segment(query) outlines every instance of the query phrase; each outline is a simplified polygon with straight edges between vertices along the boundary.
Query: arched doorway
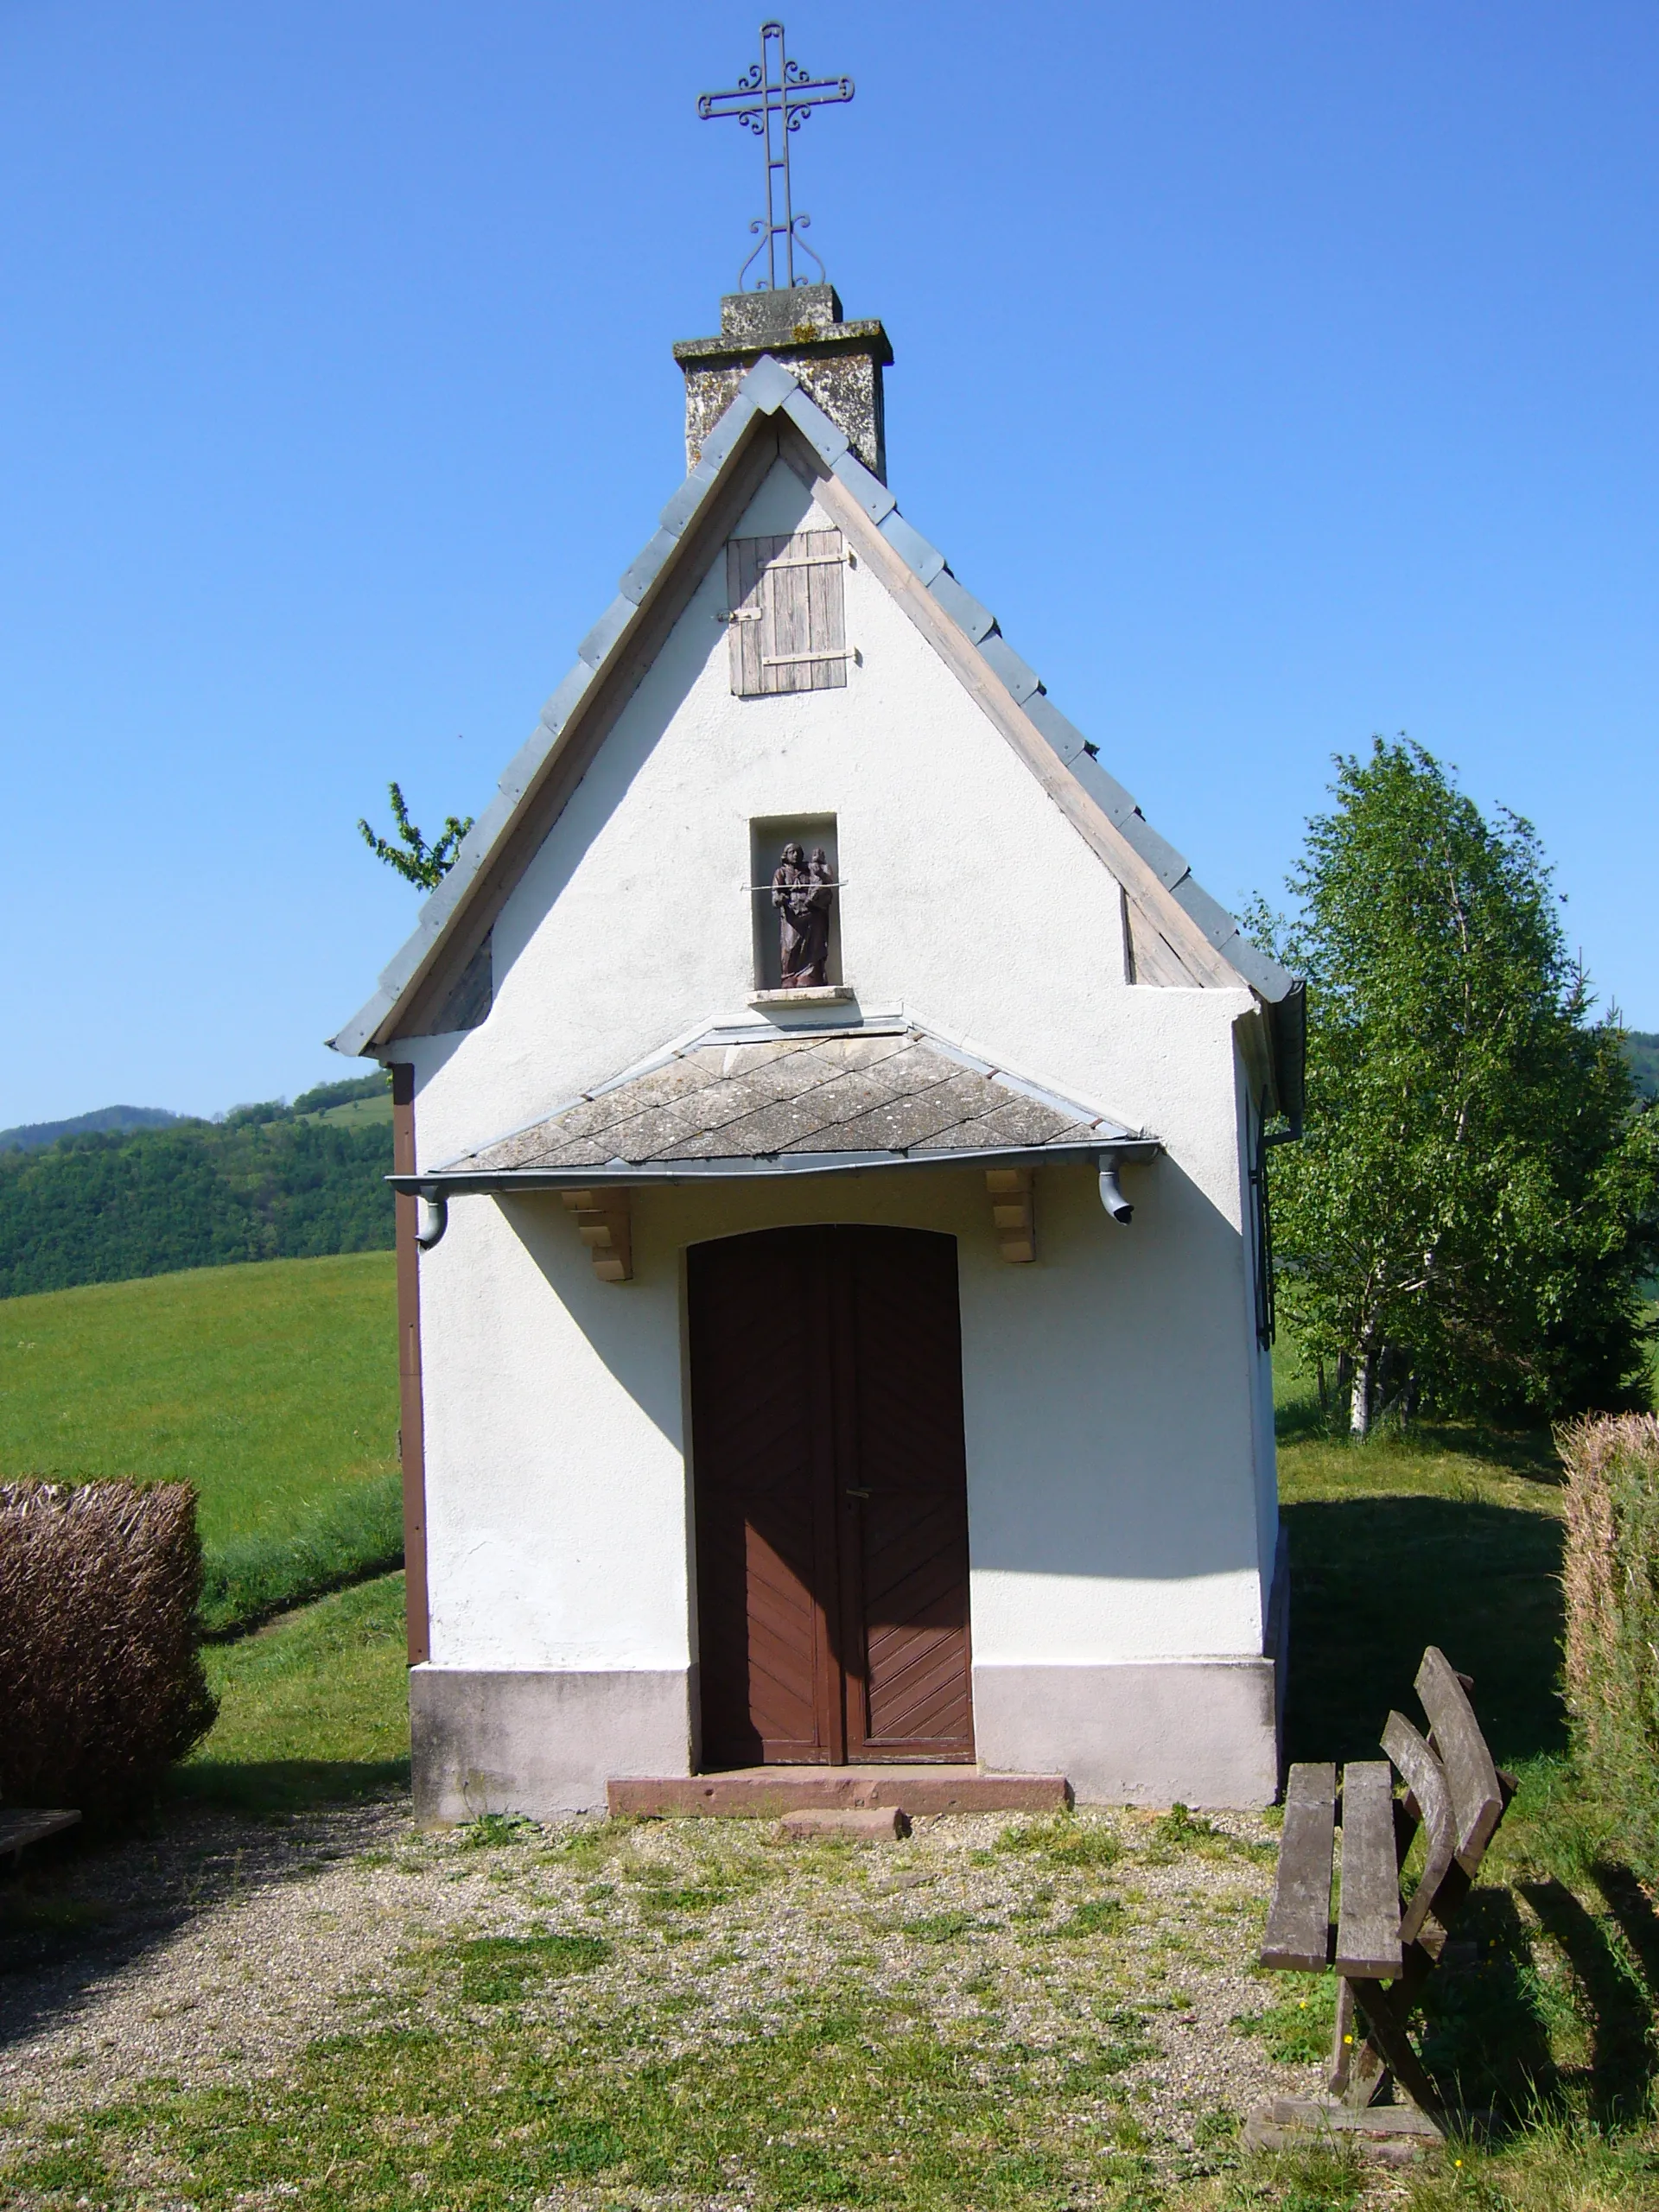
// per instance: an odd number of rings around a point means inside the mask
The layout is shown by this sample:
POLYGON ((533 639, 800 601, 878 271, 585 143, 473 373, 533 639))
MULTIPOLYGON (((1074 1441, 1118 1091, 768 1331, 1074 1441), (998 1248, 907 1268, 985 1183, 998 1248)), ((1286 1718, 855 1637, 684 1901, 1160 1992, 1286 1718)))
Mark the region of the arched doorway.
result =
POLYGON ((965 1469, 956 1245, 947 1235, 866 1226, 817 1226, 768 1231, 697 1245, 689 1254, 690 1331, 704 1766, 967 1760, 973 1758, 965 1469))

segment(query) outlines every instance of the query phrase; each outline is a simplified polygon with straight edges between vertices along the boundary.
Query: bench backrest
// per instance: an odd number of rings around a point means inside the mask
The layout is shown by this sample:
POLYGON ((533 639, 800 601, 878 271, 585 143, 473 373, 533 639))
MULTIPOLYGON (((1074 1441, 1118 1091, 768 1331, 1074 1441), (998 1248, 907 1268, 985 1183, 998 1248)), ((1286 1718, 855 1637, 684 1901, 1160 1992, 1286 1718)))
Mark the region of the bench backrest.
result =
POLYGON ((1446 1773, 1432 1746, 1407 1719, 1392 1711, 1382 1735, 1382 1748, 1407 1785, 1421 1815, 1426 1833, 1426 1856, 1420 1880, 1400 1920, 1401 1942, 1409 1944, 1421 1933, 1441 1885, 1458 1857, 1459 1834, 1446 1773))
POLYGON ((1460 1678, 1436 1646, 1427 1649, 1414 1684, 1431 1726, 1433 1746, 1443 1770, 1457 1834, 1456 1859, 1471 1879, 1503 1812, 1504 1800, 1496 1768, 1460 1678))

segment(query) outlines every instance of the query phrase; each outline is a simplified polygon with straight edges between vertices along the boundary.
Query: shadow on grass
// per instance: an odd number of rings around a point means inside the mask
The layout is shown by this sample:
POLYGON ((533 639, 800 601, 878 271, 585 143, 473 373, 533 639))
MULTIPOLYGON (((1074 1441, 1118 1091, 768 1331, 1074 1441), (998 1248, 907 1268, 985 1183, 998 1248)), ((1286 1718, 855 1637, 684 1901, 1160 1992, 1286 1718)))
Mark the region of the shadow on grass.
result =
POLYGON ((1561 1524, 1540 1513, 1440 1497, 1407 1495, 1310 1500, 1281 1508, 1290 1544, 1291 1605, 1287 1756, 1291 1760, 1375 1758, 1381 1729, 1391 1707, 1414 1717, 1414 1681, 1426 1644, 1439 1644, 1455 1667, 1474 1677, 1476 1705, 1496 1758, 1510 1764, 1566 1746, 1565 1719, 1557 1688, 1561 1620, 1561 1524))
POLYGON ((247 1762, 198 1758, 172 1771, 167 1791, 175 1799, 254 1815, 284 1815, 407 1792, 410 1786, 410 1761, 405 1758, 381 1762, 287 1759, 247 1762))
POLYGON ((1569 1962, 1589 2034, 1589 2050, 1583 2068, 1563 2068, 1560 2083, 1569 2093, 1576 2088, 1589 2116, 1599 2127, 1611 2128, 1639 2121, 1647 2115, 1659 2059, 1655 2045, 1655 2012, 1659 1995, 1652 1968, 1656 1923, 1650 1906, 1627 1868, 1605 1865, 1598 1869, 1598 1883, 1630 1948, 1611 1941, 1611 1931, 1566 1885, 1556 1880, 1522 1881, 1517 1887, 1538 1916, 1541 1929, 1569 1962), (1630 1942, 1627 1920, 1641 1922, 1637 1942, 1630 1942))
POLYGON ((1659 1914, 1637 1878, 1607 1854, 1608 1830, 1588 1821, 1566 1758, 1567 1731, 1560 1693, 1561 1525, 1552 1515, 1440 1495, 1357 1495, 1285 1505, 1293 1567, 1287 1751, 1291 1759, 1376 1758, 1382 1725, 1390 1707, 1420 1721, 1412 1686, 1425 1644, 1436 1643, 1474 1681, 1475 1707, 1498 1762, 1523 1770, 1505 1836, 1520 1824, 1522 1878, 1505 1887, 1495 1859, 1459 1919, 1455 1936, 1476 1942, 1477 1961, 1437 1974, 1426 1991, 1423 2057, 1464 2110, 1494 2112, 1502 2133, 1523 2132, 1547 2113, 1606 2132, 1627 2128, 1649 2113, 1659 2072, 1659 1914))
MULTIPOLYGON (((359 1806, 338 1802, 327 1823, 286 1818, 276 1776, 258 1819, 246 1817, 251 1808, 206 1802, 163 1804, 148 1824, 39 1859, 0 1881, 0 2051, 73 2021, 95 1995, 214 1909, 296 1879, 365 1846, 380 1817, 367 1800, 371 1776, 386 1775, 383 1788, 394 1787, 398 1768, 347 1768, 362 1783, 359 1806)), ((319 1807, 321 1795, 313 1778, 307 1805, 319 1807)))

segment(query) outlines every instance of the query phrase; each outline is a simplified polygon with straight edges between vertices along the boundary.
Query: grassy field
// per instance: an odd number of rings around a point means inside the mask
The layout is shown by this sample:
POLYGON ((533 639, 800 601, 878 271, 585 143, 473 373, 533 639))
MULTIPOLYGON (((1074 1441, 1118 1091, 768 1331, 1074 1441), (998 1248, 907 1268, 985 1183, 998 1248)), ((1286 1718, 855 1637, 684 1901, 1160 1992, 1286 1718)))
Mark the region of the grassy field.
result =
POLYGON ((390 1091, 386 1090, 384 1094, 348 1101, 304 1117, 323 1122, 356 1127, 372 1124, 391 1124, 392 1105, 390 1091))
POLYGON ((397 1418, 392 1254, 373 1253, 206 1269, 0 1300, 0 1475, 188 1480, 196 1485, 209 1571, 206 1618, 220 1630, 402 1557, 395 1455, 397 1418))

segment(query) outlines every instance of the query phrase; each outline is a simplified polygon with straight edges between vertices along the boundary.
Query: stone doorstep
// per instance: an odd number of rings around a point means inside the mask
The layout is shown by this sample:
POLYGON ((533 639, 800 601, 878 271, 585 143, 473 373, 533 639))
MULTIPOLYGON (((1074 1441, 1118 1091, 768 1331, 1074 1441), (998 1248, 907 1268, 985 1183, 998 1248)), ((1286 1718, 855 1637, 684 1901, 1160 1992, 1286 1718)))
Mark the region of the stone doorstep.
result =
POLYGON ((884 1809, 851 1809, 833 1808, 802 1810, 785 1815, 779 1825, 783 1834, 791 1840, 831 1837, 862 1841, 894 1841, 910 1835, 912 1824, 904 1809, 895 1807, 884 1809))
POLYGON ((1070 1808, 1073 1796, 1065 1776, 988 1774, 963 1766, 913 1764, 870 1767, 753 1768, 701 1776, 611 1779, 607 1786, 607 1808, 613 1816, 674 1818, 701 1816, 773 1819, 802 1811, 903 1809, 909 1815, 1000 1812, 1052 1813, 1070 1808))

